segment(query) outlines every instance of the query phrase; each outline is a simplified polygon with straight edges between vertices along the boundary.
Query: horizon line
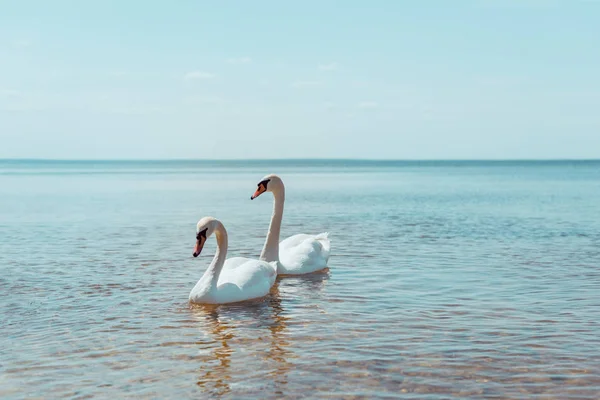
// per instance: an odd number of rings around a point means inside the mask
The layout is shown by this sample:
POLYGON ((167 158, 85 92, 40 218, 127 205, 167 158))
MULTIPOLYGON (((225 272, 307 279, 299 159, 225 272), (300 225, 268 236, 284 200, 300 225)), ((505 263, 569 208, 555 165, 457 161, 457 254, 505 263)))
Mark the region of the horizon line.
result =
POLYGON ((529 162, 576 161, 600 161, 600 158, 480 158, 403 158, 394 159, 390 158, 337 158, 333 157, 329 158, 305 158, 300 157, 296 158, 191 158, 78 158, 0 158, 0 162, 8 161, 25 162, 129 162, 271 162, 294 161, 351 161, 374 162, 529 162))

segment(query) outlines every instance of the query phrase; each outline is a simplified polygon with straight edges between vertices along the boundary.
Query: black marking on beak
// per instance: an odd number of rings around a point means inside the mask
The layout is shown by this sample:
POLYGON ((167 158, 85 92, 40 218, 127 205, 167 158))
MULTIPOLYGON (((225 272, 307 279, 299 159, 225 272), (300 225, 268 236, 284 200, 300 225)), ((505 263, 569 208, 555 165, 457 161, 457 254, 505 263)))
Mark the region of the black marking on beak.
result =
POLYGON ((252 200, 256 198, 261 194, 267 191, 268 181, 269 183, 270 179, 265 179, 257 184, 257 189, 254 194, 249 198, 252 200))
POLYGON ((206 227, 203 231, 199 232, 198 233, 196 237, 197 241, 193 255, 193 257, 198 257, 200 254, 203 248, 206 238, 207 229, 206 227))
POLYGON ((197 233, 196 239, 199 240, 202 236, 205 240, 206 239, 206 235, 207 231, 208 228, 205 228, 205 229, 197 233))

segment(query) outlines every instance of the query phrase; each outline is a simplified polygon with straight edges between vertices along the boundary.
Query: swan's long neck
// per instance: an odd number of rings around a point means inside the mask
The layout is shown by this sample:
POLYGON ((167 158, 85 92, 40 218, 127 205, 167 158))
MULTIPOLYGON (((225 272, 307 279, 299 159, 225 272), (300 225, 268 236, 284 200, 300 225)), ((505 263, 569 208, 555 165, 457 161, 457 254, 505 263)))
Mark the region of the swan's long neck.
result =
POLYGON ((226 258, 228 246, 228 235, 223 225, 218 221, 215 228, 215 234, 217 242, 217 249, 214 257, 211 263, 205 272, 203 279, 209 284, 210 288, 216 287, 220 273, 224 265, 226 258))
POLYGON ((260 259, 268 262, 279 261, 279 243, 281 226, 283 214, 285 197, 285 189, 282 183, 281 187, 273 191, 274 201, 273 212, 270 223, 268 234, 261 254, 260 259))

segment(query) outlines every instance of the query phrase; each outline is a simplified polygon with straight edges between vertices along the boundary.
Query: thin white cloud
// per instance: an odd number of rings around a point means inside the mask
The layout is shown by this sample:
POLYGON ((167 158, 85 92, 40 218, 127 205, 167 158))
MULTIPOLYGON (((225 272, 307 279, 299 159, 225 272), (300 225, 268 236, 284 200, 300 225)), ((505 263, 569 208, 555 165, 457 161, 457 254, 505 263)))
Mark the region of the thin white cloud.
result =
POLYGON ((358 107, 364 109, 373 109, 378 107, 379 106, 377 102, 371 101, 363 101, 358 104, 358 107))
POLYGON ((560 2, 556 0, 552 1, 553 0, 479 0, 474 2, 476 6, 480 6, 493 8, 524 9, 542 9, 557 8, 560 4, 560 2))
POLYGON ((339 66, 336 62, 330 62, 332 63, 322 64, 321 64, 318 66, 319 70, 328 71, 330 71, 337 70, 339 66))
POLYGON ((202 96, 198 95, 194 95, 192 96, 188 96, 183 99, 183 103, 189 105, 224 105, 228 101, 221 97, 202 96))
POLYGON ((123 77, 129 74, 125 71, 119 70, 114 70, 109 72, 109 75, 113 77, 123 77))
POLYGON ((292 83, 292 87, 297 88, 310 87, 314 87, 322 85, 322 82, 318 81, 297 81, 292 83))
POLYGON ((215 78, 216 75, 208 72, 202 71, 192 71, 188 73, 184 76, 185 81, 186 80, 192 80, 199 79, 206 80, 215 78))
POLYGON ((93 108, 89 110, 102 113, 116 114, 129 115, 138 115, 161 114, 168 114, 169 110, 165 108, 156 106, 128 106, 130 107, 124 106, 126 107, 115 107, 106 109, 104 108, 95 109, 93 108))
POLYGON ((230 58, 226 61, 231 64, 248 64, 252 62, 252 60, 250 57, 244 56, 246 57, 230 58))
POLYGON ((12 45, 14 48, 21 49, 29 47, 33 45, 33 43, 28 39, 18 39, 13 42, 12 45))
POLYGON ((18 98, 22 97, 22 93, 16 90, 8 89, 3 89, 1 90, 0 91, 0 95, 1 93, 2 97, 13 98, 18 98))
POLYGON ((370 86, 371 85, 367 82, 363 81, 356 81, 351 83, 352 87, 357 88, 366 88, 370 86))

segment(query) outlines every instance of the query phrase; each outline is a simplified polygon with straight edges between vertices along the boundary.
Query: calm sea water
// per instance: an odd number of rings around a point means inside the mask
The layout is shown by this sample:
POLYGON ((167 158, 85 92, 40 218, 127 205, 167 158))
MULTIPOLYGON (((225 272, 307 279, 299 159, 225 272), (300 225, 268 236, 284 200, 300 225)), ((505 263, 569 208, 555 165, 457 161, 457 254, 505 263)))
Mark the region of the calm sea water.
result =
POLYGON ((423 163, 313 162, 5 162, 0 162, 0 396, 7 398, 285 398, 393 398, 438 399, 491 398, 598 399, 600 395, 600 162, 427 162, 423 163), (272 208, 272 195, 249 201, 259 179, 271 171, 280 174, 286 185, 287 195, 282 234, 331 232, 332 254, 329 273, 279 280, 265 301, 233 306, 189 307, 188 294, 212 258, 216 242, 211 238, 201 258, 192 258, 196 221, 207 214, 221 219, 230 234, 229 256, 259 256, 272 208))

